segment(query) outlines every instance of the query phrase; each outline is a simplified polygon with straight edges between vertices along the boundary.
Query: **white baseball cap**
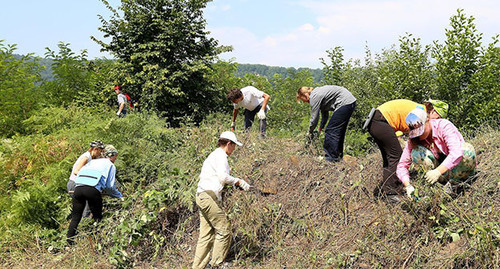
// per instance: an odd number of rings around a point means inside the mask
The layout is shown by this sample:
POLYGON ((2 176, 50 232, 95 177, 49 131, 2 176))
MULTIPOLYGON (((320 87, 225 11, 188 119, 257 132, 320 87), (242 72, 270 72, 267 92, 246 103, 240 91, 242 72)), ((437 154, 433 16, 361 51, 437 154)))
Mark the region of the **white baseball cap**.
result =
POLYGON ((220 136, 220 138, 227 139, 233 142, 239 146, 242 146, 242 143, 239 142, 236 137, 234 133, 230 131, 224 131, 220 136))
POLYGON ((424 133, 425 125, 425 123, 427 119, 427 114, 423 108, 424 107, 418 107, 414 109, 407 115, 405 121, 408 126, 410 130, 409 133, 409 137, 412 138, 418 137, 424 133))

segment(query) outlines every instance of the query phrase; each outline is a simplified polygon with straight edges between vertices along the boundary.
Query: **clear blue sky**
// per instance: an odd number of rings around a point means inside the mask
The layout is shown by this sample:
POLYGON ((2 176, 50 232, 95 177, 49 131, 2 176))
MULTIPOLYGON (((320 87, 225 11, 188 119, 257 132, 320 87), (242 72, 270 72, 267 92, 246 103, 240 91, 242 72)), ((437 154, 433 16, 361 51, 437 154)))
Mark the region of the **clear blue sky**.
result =
MULTIPOLYGON (((319 58, 327 56, 326 51, 336 46, 343 46, 345 58, 363 58, 366 45, 375 54, 398 43, 398 38, 407 32, 422 39, 422 44, 429 44, 436 39, 442 43, 445 39, 445 28, 449 28, 449 18, 456 13, 457 8, 463 8, 467 16, 474 15, 477 29, 483 36, 483 42, 490 43, 492 37, 500 32, 500 1, 494 0, 327 0, 215 0, 210 3, 205 11, 208 29, 213 37, 219 40, 220 44, 233 46, 235 51, 221 55, 222 59, 232 59, 236 62, 291 67, 303 67, 320 68, 321 64, 319 58)), ((44 56, 46 46, 55 51, 59 42, 69 43, 72 50, 78 53, 85 48, 91 57, 112 57, 100 51, 100 47, 90 39, 90 36, 102 37, 98 29, 101 24, 96 14, 109 18, 110 14, 99 0, 1 0, 0 19, 0 40, 4 40, 4 44, 17 44, 17 53, 22 54, 29 53, 44 56)), ((115 8, 120 4, 120 0, 108 0, 115 8)))

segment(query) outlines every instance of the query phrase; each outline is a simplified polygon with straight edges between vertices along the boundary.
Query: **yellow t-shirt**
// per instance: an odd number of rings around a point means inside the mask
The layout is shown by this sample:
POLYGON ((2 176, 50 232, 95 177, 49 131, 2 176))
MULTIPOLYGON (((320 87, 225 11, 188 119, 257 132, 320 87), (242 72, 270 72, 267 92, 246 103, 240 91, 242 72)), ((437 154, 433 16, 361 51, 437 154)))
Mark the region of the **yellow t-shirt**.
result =
POLYGON ((425 107, 422 105, 412 101, 404 99, 398 99, 389 101, 381 105, 377 108, 382 114, 392 128, 396 131, 401 131, 405 133, 409 133, 409 129, 405 121, 407 114, 418 106, 422 106, 425 111, 425 107))

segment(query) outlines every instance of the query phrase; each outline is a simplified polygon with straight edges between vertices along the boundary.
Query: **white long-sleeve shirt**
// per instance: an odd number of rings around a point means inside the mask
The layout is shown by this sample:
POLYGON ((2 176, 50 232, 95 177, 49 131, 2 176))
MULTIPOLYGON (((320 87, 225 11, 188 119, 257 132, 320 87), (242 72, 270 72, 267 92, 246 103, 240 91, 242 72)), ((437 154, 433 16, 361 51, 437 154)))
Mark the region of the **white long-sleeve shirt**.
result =
POLYGON ((228 156, 223 149, 219 147, 212 152, 206 159, 203 164, 200 175, 197 190, 197 194, 206 191, 213 191, 216 195, 219 200, 221 200, 221 192, 225 184, 236 184, 240 179, 235 177, 230 176, 230 170, 229 165, 227 159, 228 156))

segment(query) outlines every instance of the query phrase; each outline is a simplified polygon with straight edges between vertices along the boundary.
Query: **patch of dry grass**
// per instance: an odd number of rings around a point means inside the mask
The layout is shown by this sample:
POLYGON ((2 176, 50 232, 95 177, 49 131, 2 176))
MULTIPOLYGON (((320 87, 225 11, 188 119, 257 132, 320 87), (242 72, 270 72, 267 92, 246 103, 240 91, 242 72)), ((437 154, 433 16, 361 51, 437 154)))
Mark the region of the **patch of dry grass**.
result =
MULTIPOLYGON (((224 206, 233 224, 233 241, 228 258, 234 268, 403 268, 498 268, 500 264, 499 248, 500 244, 500 197, 500 133, 495 130, 485 130, 472 141, 478 154, 478 169, 477 180, 457 198, 450 198, 438 188, 430 188, 418 180, 414 183, 422 189, 422 199, 418 202, 408 200, 399 205, 390 205, 373 197, 372 192, 381 177, 381 158, 378 149, 361 158, 348 157, 341 163, 332 164, 319 160, 316 155, 304 149, 302 143, 296 140, 269 137, 262 141, 253 132, 248 135, 238 134, 245 146, 238 148, 230 159, 233 175, 244 178, 260 189, 274 190, 277 194, 263 195, 257 192, 244 192, 234 189, 229 189, 224 198, 224 206)), ((2 267, 30 268, 34 267, 47 268, 106 268, 111 267, 107 259, 106 250, 93 251, 89 241, 82 240, 73 249, 55 253, 44 250, 29 250, 2 260, 2 267)), ((198 234, 198 211, 184 211, 178 214, 184 218, 182 226, 171 226, 171 236, 156 257, 136 260, 129 266, 140 268, 187 268, 191 265, 198 234)), ((161 214, 155 226, 177 217, 174 212, 161 214)), ((206 146, 199 149, 207 152, 206 146)), ((193 168, 193 177, 197 176, 193 168)))

